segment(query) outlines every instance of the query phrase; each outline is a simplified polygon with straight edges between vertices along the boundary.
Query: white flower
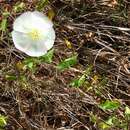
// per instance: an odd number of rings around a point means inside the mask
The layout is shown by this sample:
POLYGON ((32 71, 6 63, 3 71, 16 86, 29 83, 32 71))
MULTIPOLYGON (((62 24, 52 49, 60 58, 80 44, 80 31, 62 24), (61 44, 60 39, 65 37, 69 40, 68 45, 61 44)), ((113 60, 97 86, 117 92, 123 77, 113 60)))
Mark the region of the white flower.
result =
POLYGON ((38 57, 43 55, 48 52, 46 51, 50 49, 51 49, 54 43, 55 37, 55 32, 53 28, 53 24, 49 19, 48 17, 43 14, 37 11, 33 11, 35 12, 26 12, 22 14, 14 21, 12 35, 13 41, 16 48, 22 51, 28 55, 31 56, 38 57))

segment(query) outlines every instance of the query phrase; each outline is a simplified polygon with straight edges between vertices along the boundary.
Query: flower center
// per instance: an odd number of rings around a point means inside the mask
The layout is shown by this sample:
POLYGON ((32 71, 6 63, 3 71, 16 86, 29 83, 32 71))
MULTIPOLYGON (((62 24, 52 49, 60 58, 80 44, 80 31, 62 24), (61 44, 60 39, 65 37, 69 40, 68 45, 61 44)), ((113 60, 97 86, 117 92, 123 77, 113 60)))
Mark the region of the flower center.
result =
POLYGON ((39 30, 35 29, 32 29, 28 34, 29 37, 33 40, 40 40, 41 36, 39 30))

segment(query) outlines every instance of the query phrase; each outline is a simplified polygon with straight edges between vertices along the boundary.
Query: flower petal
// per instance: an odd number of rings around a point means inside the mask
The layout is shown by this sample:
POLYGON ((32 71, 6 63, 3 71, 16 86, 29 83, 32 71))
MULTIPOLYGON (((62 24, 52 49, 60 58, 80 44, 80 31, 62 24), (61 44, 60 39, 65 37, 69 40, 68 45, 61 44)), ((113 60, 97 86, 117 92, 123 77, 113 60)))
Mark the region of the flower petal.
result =
POLYGON ((51 20, 45 15, 44 14, 37 11, 36 11, 32 12, 33 17, 32 15, 34 21, 35 19, 37 23, 38 22, 40 23, 35 25, 39 25, 40 24, 44 27, 49 28, 53 26, 53 24, 51 20), (38 19, 39 19, 40 20, 38 20, 38 19), (36 20, 36 19, 37 19, 37 20, 36 20))
POLYGON ((13 28, 15 31, 23 32, 24 33, 28 33, 30 29, 44 29, 46 31, 47 28, 51 28, 53 25, 53 24, 49 19, 48 17, 43 14, 37 11, 32 12, 28 11, 29 12, 26 12, 22 14, 17 18, 16 19, 14 23, 13 28))
POLYGON ((45 45, 47 49, 48 50, 52 48, 54 44, 55 39, 56 35, 55 37, 55 32, 53 28, 52 28, 50 29, 49 30, 49 31, 45 41, 44 42, 45 45))
POLYGON ((14 31, 13 30, 12 35, 15 47, 21 51, 22 51, 28 55, 30 56, 37 57, 44 55, 47 51, 47 50, 44 43, 43 42, 41 43, 40 41, 34 42, 34 41, 29 39, 26 35, 26 34, 20 32, 14 31))
POLYGON ((29 31, 31 27, 32 27, 31 22, 30 23, 32 17, 31 16, 32 12, 28 12, 30 11, 26 12, 22 14, 17 18, 16 19, 14 22, 13 27, 14 30, 17 31, 25 33, 29 31))
POLYGON ((30 49, 25 52, 26 54, 33 57, 37 57, 42 56, 47 53, 47 50, 43 50, 42 51, 43 47, 40 51, 35 49, 36 48, 31 47, 30 49), (32 51, 32 49, 33 49, 33 50, 32 51))
POLYGON ((29 45, 30 46, 29 42, 30 44, 30 39, 28 39, 26 34, 20 32, 14 31, 13 30, 12 35, 13 41, 16 48, 24 52, 26 51, 26 47, 27 49, 29 45))

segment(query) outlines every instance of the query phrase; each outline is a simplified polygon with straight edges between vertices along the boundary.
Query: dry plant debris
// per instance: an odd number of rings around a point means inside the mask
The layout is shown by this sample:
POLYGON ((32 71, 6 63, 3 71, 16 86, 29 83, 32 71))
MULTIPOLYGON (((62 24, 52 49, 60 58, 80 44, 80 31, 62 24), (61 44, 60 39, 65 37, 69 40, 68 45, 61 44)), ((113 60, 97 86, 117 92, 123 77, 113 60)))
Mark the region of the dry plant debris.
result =
POLYGON ((13 130, 42 130, 46 129, 69 130, 130 130, 130 52, 130 2, 127 0, 52 0, 23 0, 19 1, 15 0, 0 0, 0 129, 13 130), (38 10, 48 15, 49 18, 53 20, 54 26, 56 33, 56 39, 54 49, 48 52, 48 54, 42 57, 36 58, 31 58, 16 49, 13 44, 11 36, 12 24, 17 16, 26 11, 32 11, 34 10, 38 10))

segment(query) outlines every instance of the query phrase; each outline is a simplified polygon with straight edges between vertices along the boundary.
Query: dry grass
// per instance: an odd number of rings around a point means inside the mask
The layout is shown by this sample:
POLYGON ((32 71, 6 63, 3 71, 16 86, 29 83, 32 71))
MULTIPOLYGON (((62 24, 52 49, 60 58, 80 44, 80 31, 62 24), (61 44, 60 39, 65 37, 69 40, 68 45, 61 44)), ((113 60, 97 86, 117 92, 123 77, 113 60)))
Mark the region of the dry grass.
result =
POLYGON ((16 16, 27 10, 34 10, 39 5, 37 1, 30 2, 28 1, 24 1, 25 4, 24 9, 20 9, 17 13, 13 10, 16 6, 15 0, 9 3, 4 1, 0 3, 1 10, 0 20, 4 19, 3 12, 9 12, 10 14, 7 18, 7 26, 6 31, 1 31, 0 46, 0 114, 7 115, 8 117, 8 123, 5 129, 10 130, 44 130, 44 128, 57 128, 83 130, 98 130, 102 129, 101 123, 106 121, 109 117, 113 116, 116 117, 122 126, 116 125, 108 128, 112 130, 129 130, 130 128, 129 120, 125 117, 124 113, 126 105, 130 106, 130 36, 129 32, 130 32, 129 3, 127 0, 111 1, 101 0, 103 1, 87 0, 77 0, 76 2, 72 0, 50 0, 48 4, 41 10, 46 14, 51 8, 55 13, 53 20, 57 36, 54 47, 55 51, 53 62, 51 64, 43 63, 37 64, 34 72, 28 69, 24 70, 20 65, 21 63, 27 56, 21 52, 19 52, 14 46, 10 34, 12 27, 12 23, 16 16), (57 70, 56 66, 61 60, 71 56, 75 53, 78 53, 78 64, 71 68, 61 72, 62 71, 57 70), (98 104, 99 104, 106 100, 115 100, 119 101, 121 105, 120 108, 114 111, 106 111, 99 108, 98 104), (83 74, 84 72, 91 64, 93 67, 89 75, 87 75, 85 84, 77 88, 73 87, 69 85, 72 80, 77 78, 83 74), (72 48, 68 48, 65 42, 66 38, 71 44, 72 48))

